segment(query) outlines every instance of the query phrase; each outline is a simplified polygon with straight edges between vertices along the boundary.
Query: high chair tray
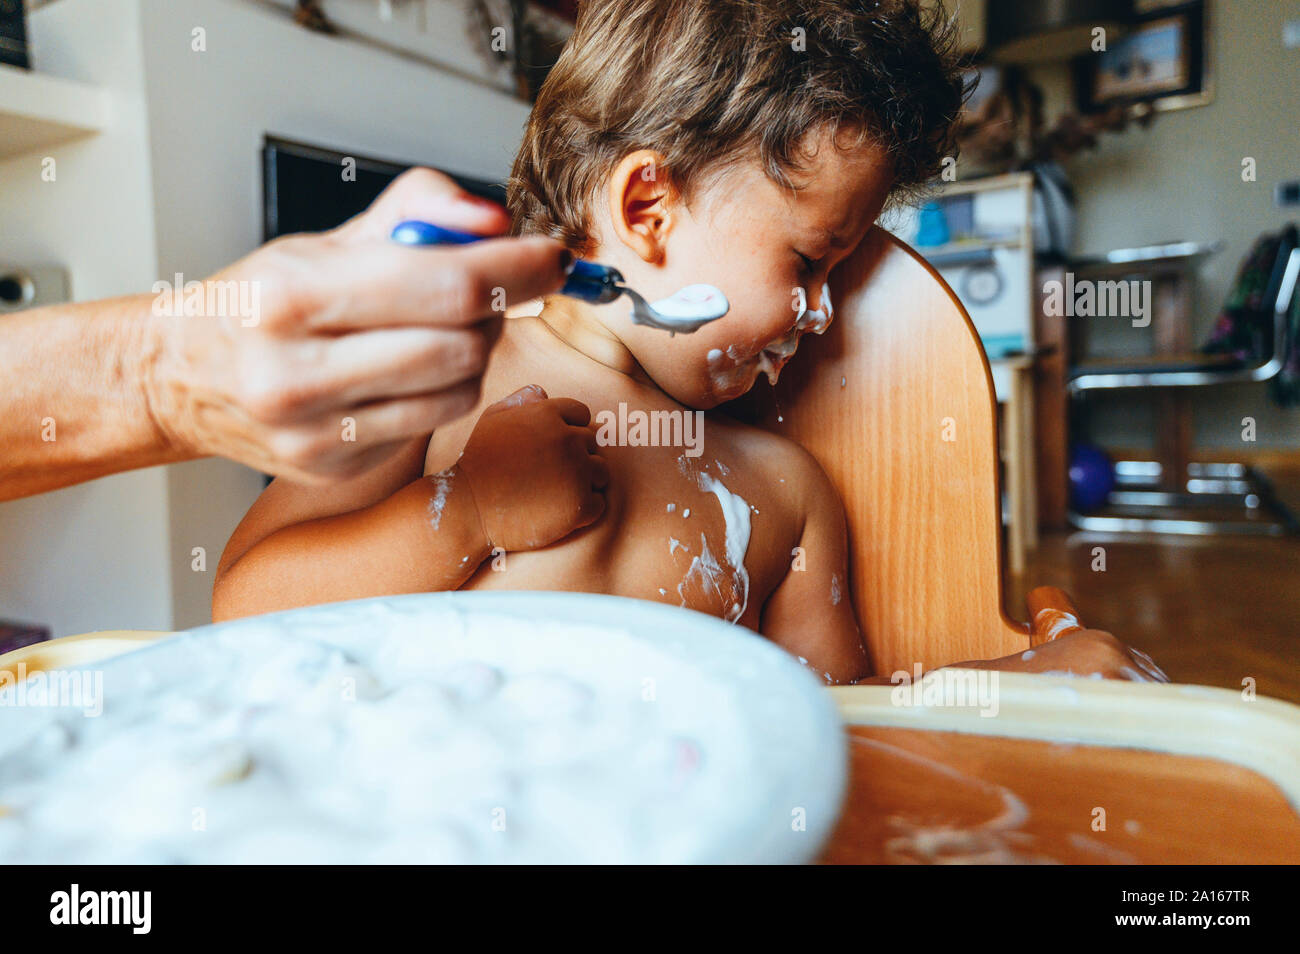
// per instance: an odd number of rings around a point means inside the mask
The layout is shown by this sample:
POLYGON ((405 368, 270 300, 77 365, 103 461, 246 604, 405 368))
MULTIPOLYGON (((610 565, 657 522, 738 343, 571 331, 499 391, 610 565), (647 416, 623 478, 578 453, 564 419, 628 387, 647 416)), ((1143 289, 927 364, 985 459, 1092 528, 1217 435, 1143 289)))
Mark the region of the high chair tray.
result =
POLYGON ((850 793, 837 828, 820 860, 830 863, 1296 864, 1300 859, 1300 707, 1208 687, 1124 683, 999 673, 996 714, 984 718, 977 706, 917 705, 891 685, 833 689, 847 725, 850 748, 850 793))

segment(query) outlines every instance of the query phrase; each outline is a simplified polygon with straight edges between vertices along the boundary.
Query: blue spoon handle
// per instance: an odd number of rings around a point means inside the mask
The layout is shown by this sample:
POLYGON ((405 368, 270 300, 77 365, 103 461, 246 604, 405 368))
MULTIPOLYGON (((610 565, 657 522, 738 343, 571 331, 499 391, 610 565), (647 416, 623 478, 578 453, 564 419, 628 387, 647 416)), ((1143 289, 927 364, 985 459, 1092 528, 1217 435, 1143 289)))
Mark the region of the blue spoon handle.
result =
MULTIPOLYGON (((575 258, 570 266, 566 283, 560 290, 562 294, 592 303, 604 303, 615 300, 622 294, 623 275, 614 268, 575 258)), ((407 220, 398 224, 391 233, 392 240, 408 246, 462 245, 475 243, 489 237, 450 229, 419 220, 407 220)))

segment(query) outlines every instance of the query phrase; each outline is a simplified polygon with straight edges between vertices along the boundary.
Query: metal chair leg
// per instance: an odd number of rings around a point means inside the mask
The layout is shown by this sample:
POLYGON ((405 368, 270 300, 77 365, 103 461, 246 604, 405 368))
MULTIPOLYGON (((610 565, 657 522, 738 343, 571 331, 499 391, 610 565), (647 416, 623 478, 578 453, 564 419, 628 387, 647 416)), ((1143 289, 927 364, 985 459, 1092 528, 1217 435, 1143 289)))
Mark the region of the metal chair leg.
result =
POLYGON ((1300 532, 1300 521, 1278 498, 1270 481, 1253 467, 1239 463, 1191 463, 1185 480, 1178 482, 1184 490, 1172 493, 1149 488, 1157 486, 1162 475, 1160 463, 1148 461, 1118 461, 1115 466, 1117 488, 1109 494, 1104 513, 1085 514, 1069 511, 1068 518, 1072 526, 1082 530, 1113 533, 1153 533, 1191 535, 1237 534, 1281 536, 1300 532), (1253 513, 1268 514, 1272 519, 1225 519, 1165 516, 1161 510, 1195 510, 1199 508, 1238 508, 1253 513))

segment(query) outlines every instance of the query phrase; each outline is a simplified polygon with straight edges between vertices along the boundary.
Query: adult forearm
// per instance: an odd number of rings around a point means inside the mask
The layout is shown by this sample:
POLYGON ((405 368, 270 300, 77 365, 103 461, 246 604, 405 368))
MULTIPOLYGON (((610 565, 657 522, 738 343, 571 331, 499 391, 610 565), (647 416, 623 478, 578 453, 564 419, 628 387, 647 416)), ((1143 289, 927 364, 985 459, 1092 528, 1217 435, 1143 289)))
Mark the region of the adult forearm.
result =
POLYGON ((387 462, 406 441, 430 432, 476 407, 482 374, 502 324, 504 304, 535 298, 561 287, 570 256, 555 240, 534 237, 492 240, 464 247, 415 249, 388 240, 397 222, 417 218, 486 236, 501 235, 510 223, 504 209, 467 195, 448 178, 428 170, 412 170, 400 176, 366 212, 331 232, 280 237, 201 283, 184 283, 183 317, 154 314, 155 294, 30 311, 0 322, 0 500, 43 491, 122 470, 209 455, 226 457, 260 470, 316 485, 348 480, 387 462))
POLYGON ((0 501, 43 492, 119 471, 183 460, 195 456, 194 451, 178 445, 155 421, 147 397, 147 370, 158 348, 159 318, 152 316, 149 294, 92 303, 54 306, 22 312, 4 319, 0 350, 0 501))

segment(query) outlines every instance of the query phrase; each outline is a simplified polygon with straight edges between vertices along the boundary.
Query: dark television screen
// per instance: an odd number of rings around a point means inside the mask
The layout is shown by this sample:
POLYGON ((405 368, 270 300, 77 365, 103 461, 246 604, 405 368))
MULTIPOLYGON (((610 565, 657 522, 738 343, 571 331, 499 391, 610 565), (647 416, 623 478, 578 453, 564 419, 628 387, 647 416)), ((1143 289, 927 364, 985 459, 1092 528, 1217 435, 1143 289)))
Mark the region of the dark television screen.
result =
MULTIPOLYGON (((263 148, 264 239, 269 240, 281 235, 332 229, 367 208, 392 179, 408 168, 409 164, 375 159, 267 136, 263 148), (347 156, 356 160, 355 181, 344 181, 343 162, 347 156)), ((504 204, 505 190, 502 184, 444 170, 439 170, 452 177, 468 192, 504 204)))

